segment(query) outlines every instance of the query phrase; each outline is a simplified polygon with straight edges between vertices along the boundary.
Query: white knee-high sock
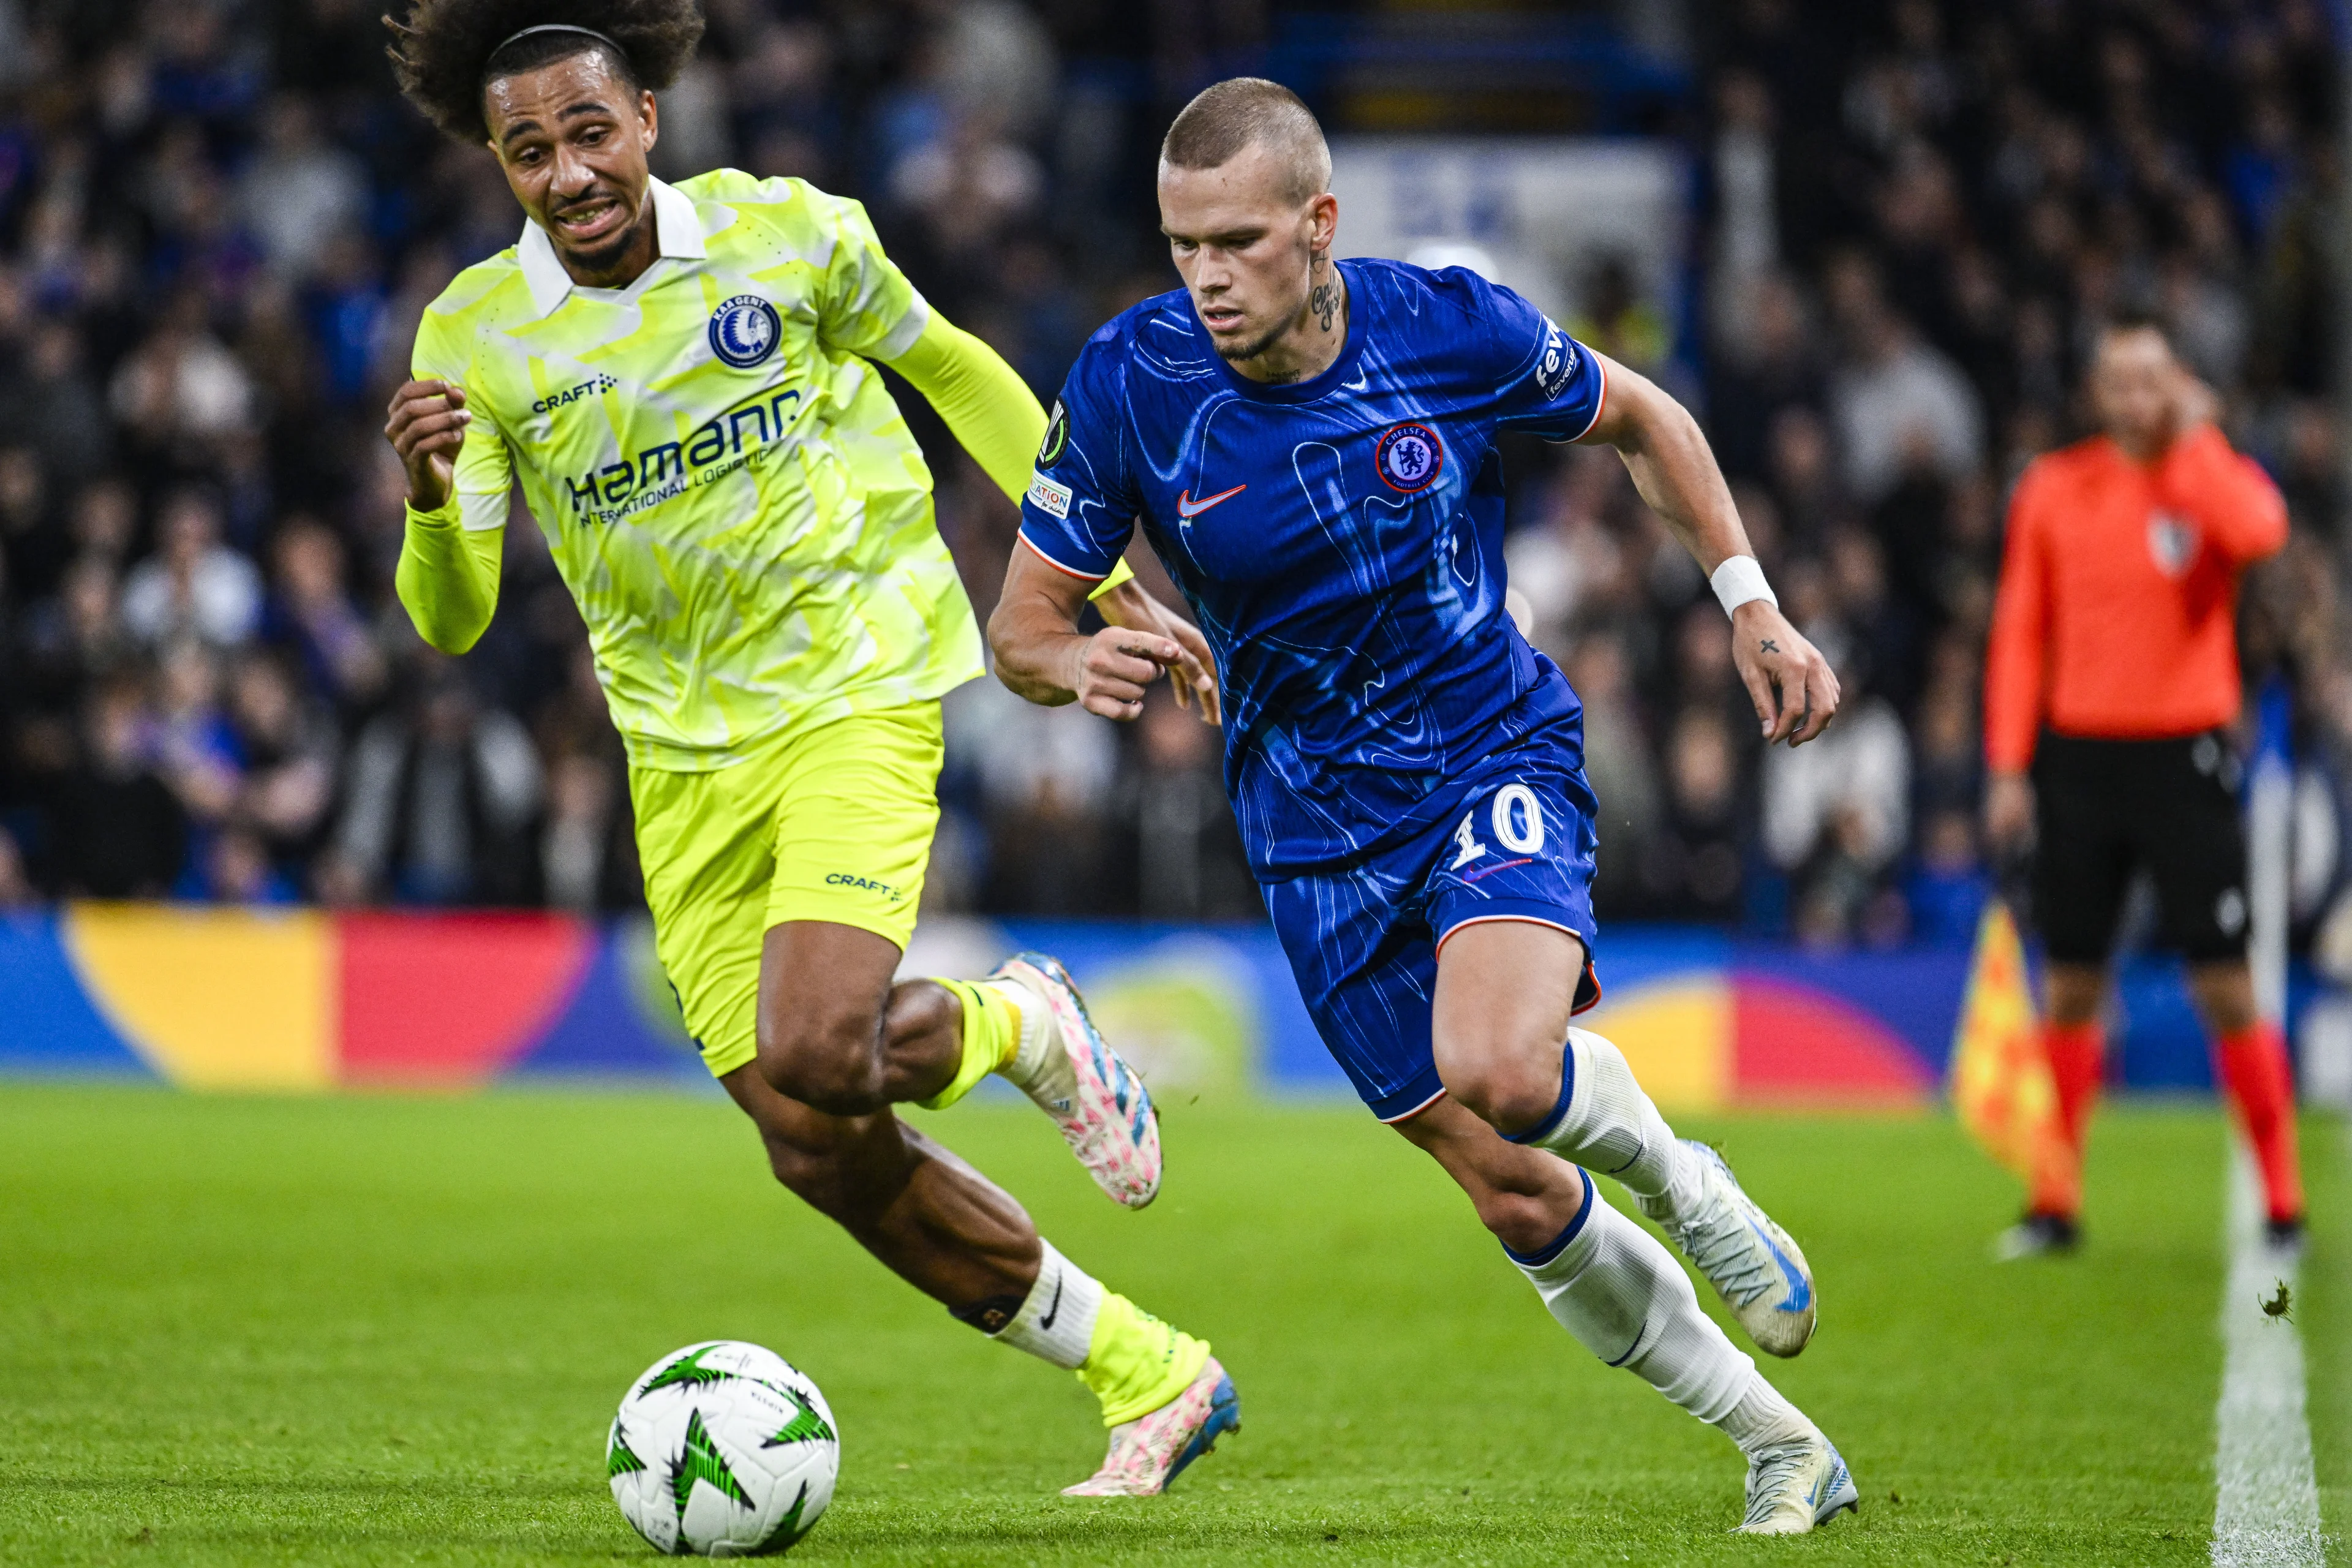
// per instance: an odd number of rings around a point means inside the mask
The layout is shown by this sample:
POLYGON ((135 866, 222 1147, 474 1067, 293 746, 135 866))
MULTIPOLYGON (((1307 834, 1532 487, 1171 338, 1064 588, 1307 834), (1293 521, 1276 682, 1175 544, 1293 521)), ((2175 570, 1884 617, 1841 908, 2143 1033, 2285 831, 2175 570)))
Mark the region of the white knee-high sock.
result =
POLYGON ((1582 1211, 1561 1237, 1537 1255, 1510 1254, 1560 1324, 1605 1363, 1630 1370, 1702 1421, 1722 1427, 1746 1451, 1811 1430, 1802 1417, 1761 1378, 1751 1358, 1738 1350, 1699 1307, 1696 1293, 1682 1268, 1650 1233, 1603 1202, 1588 1173, 1582 1211))
POLYGON ((1700 1172, 1633 1076, 1620 1049, 1605 1038, 1584 1029, 1570 1028, 1562 1054, 1560 1094, 1552 1115, 1534 1128, 1505 1135, 1512 1142, 1546 1149, 1582 1167, 1615 1178, 1640 1199, 1643 1212, 1655 1220, 1672 1219, 1698 1199, 1700 1172))

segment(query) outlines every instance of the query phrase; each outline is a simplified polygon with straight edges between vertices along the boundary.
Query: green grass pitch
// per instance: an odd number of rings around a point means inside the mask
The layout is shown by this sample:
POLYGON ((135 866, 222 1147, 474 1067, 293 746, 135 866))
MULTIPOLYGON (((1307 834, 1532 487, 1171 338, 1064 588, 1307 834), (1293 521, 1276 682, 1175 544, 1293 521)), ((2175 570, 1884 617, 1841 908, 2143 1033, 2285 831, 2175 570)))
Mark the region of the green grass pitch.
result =
MULTIPOLYGON (((1153 1209, 1132 1215, 1098 1197, 1034 1112, 979 1104, 928 1121, 1026 1201, 1048 1237, 1119 1289, 1212 1339, 1239 1382, 1246 1426, 1162 1499, 1081 1503, 1055 1494, 1098 1461, 1102 1435, 1076 1381, 987 1342, 893 1279, 770 1182, 750 1130, 723 1100, 659 1093, 505 1091, 471 1098, 205 1099, 143 1089, 0 1086, 0 1562, 11 1563, 568 1563, 646 1561, 604 1491, 600 1444, 626 1381, 665 1351, 706 1336, 754 1339, 794 1359, 826 1388, 845 1436, 841 1492, 796 1559, 855 1563, 2203 1563, 2209 1557, 2224 1133, 2209 1110, 2121 1109, 2102 1120, 2093 1156, 2090 1248, 2074 1263, 1992 1266, 1985 1244, 2015 1202, 2014 1188, 1939 1118, 1710 1118, 1685 1129, 1722 1142, 1750 1186, 1805 1243, 1823 1287, 1821 1337, 1775 1376, 1840 1442, 1864 1490, 1864 1510, 1804 1541, 1735 1541, 1743 1469, 1732 1447, 1559 1331, 1434 1167, 1352 1108, 1167 1107, 1168 1186, 1153 1209)), ((2315 1118, 2305 1130, 2318 1232, 2300 1304, 2327 1529, 2340 1532, 2352 1489, 2352 1234, 2342 1125, 2315 1118)))

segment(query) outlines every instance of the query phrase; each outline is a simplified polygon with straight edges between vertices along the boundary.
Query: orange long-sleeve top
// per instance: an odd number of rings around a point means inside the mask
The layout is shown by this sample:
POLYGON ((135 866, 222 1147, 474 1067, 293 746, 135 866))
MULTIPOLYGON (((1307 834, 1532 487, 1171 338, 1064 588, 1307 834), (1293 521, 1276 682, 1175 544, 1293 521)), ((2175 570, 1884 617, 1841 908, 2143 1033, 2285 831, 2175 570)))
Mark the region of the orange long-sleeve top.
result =
POLYGON ((2136 462, 2104 435, 2043 456, 2026 468, 2011 502, 2003 565, 1990 636, 1984 700, 1986 759, 1994 771, 2019 771, 2030 764, 2042 725, 2067 736, 2151 740, 2195 733, 2234 720, 2241 701, 2234 613, 2238 580, 2244 567, 2281 549, 2288 531, 2284 501, 2267 476, 2208 424, 2181 436, 2151 465, 2136 462))

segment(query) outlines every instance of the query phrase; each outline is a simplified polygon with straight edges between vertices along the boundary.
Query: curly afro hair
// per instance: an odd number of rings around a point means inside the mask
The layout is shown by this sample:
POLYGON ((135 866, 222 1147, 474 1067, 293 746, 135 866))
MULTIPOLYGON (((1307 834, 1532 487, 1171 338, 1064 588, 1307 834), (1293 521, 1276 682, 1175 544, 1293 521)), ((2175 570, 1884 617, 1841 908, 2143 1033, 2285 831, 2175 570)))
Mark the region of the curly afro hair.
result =
POLYGON ((631 86, 659 90, 669 86, 695 52, 705 26, 698 0, 411 0, 406 22, 383 17, 395 40, 388 49, 401 89, 440 130, 457 140, 478 145, 490 139, 483 110, 483 89, 489 79, 590 51, 604 53, 631 86), (614 40, 621 55, 579 32, 538 33, 502 47, 499 44, 523 29, 552 24, 593 30, 614 40))

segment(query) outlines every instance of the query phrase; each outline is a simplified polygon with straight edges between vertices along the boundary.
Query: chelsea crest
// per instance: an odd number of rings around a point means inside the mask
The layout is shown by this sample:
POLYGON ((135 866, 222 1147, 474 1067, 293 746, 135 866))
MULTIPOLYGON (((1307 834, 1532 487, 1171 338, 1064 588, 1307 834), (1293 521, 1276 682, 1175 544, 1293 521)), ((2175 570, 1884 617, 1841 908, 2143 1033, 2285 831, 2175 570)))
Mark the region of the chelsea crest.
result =
POLYGON ((1381 479, 1393 490, 1412 495, 1428 488, 1438 477, 1444 462, 1444 447, 1436 432, 1425 424, 1408 422, 1391 426, 1381 435, 1375 447, 1375 465, 1381 479))
POLYGON ((730 298, 717 308, 709 321, 708 336, 712 352, 720 361, 734 368, 748 369, 765 362, 774 352, 781 340, 781 320, 773 304, 758 295, 746 294, 730 298))

